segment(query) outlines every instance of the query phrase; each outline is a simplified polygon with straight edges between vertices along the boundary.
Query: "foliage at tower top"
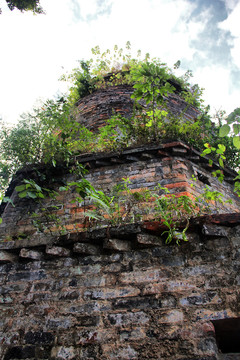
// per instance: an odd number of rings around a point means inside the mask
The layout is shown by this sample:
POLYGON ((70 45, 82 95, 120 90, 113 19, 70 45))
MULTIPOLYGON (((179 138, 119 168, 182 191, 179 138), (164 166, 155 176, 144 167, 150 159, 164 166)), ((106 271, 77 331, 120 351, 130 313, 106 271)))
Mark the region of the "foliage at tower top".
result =
POLYGON ((203 106, 202 94, 203 90, 197 84, 193 85, 190 84, 190 78, 193 76, 191 70, 187 70, 183 75, 179 77, 175 76, 174 71, 179 68, 181 64, 179 60, 173 65, 174 69, 169 68, 166 63, 162 62, 159 58, 151 58, 148 52, 143 57, 140 49, 134 58, 132 54, 130 41, 128 41, 124 49, 115 45, 112 51, 108 49, 102 52, 99 46, 92 48, 93 57, 89 60, 81 60, 78 67, 72 70, 70 74, 62 76, 60 80, 68 81, 71 85, 69 91, 68 100, 76 105, 78 100, 100 88, 122 84, 131 84, 136 89, 135 94, 139 93, 141 85, 143 86, 145 93, 149 95, 144 99, 148 102, 151 97, 149 93, 154 89, 156 93, 162 87, 168 87, 168 91, 172 90, 179 93, 187 102, 199 108, 203 106), (141 77, 143 83, 136 85, 139 81, 141 77))

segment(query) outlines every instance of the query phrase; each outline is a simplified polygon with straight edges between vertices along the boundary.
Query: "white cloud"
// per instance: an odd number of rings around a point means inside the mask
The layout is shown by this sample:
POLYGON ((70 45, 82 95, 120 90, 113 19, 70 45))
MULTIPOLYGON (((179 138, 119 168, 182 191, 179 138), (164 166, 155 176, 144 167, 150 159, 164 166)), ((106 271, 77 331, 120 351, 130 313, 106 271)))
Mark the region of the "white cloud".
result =
POLYGON ((220 26, 223 29, 230 31, 233 36, 240 37, 240 28, 239 24, 240 14, 240 3, 238 3, 238 4, 231 13, 232 14, 229 14, 228 18, 221 23, 220 26))
POLYGON ((226 111, 228 113, 232 112, 235 108, 239 107, 239 91, 237 90, 231 89, 231 81, 227 67, 217 67, 213 65, 195 71, 194 75, 194 79, 200 86, 204 88, 203 98, 205 99, 205 105, 211 104, 211 113, 213 113, 217 110, 221 109, 226 111))
POLYGON ((233 11, 229 14, 228 18, 219 25, 220 28, 229 31, 234 38, 233 41, 233 46, 231 50, 231 54, 234 62, 236 66, 240 68, 240 55, 239 57, 240 51, 240 28, 239 24, 240 14, 240 3, 238 3, 238 4, 234 6, 232 4, 233 11))
POLYGON ((225 3, 227 9, 229 10, 227 11, 232 11, 238 3, 238 0, 221 0, 225 3))

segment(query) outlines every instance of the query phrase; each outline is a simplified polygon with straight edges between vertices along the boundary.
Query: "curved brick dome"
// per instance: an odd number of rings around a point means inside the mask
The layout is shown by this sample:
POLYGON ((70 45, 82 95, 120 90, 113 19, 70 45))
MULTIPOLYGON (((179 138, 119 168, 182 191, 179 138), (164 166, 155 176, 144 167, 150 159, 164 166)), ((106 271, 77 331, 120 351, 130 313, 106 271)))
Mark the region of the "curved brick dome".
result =
MULTIPOLYGON (((133 90, 132 86, 128 85, 119 85, 117 86, 110 86, 106 88, 98 90, 80 100, 78 106, 78 114, 76 120, 91 130, 97 129, 105 124, 106 120, 116 113, 128 117, 132 117, 134 101, 131 97, 133 90)), ((200 111, 192 106, 187 104, 178 94, 170 94, 166 100, 168 111, 177 116, 183 111, 185 119, 195 119, 200 113, 200 111)), ((145 107, 144 101, 139 103, 145 107)))

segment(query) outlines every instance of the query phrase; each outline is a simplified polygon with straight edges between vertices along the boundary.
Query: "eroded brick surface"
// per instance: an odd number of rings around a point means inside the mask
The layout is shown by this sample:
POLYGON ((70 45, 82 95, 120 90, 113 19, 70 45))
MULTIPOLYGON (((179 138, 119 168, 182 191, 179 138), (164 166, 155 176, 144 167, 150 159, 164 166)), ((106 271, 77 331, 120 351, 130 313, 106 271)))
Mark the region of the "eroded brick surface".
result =
MULTIPOLYGON (((189 234, 192 240, 179 246, 172 245, 168 246, 161 242, 154 246, 158 237, 143 230, 137 233, 132 232, 131 238, 142 239, 141 246, 145 243, 145 248, 139 248, 136 240, 134 250, 111 250, 104 248, 105 236, 98 239, 98 248, 102 249, 98 255, 88 255, 71 251, 75 244, 74 238, 67 241, 70 257, 63 257, 56 254, 49 256, 41 246, 41 253, 46 255, 39 260, 33 256, 22 258, 22 250, 16 247, 13 261, 0 264, 0 292, 0 358, 4 360, 13 359, 106 359, 151 359, 200 360, 235 359, 233 354, 219 356, 215 335, 215 330, 211 321, 221 319, 238 317, 240 313, 239 298, 239 274, 240 260, 237 238, 239 234, 239 225, 229 226, 213 225, 210 232, 203 231, 197 227, 189 234), (226 241, 222 241, 223 230, 226 241)), ((129 243, 129 229, 126 228, 126 239, 122 228, 121 242, 129 243)), ((29 253, 34 250, 28 249, 29 253)))

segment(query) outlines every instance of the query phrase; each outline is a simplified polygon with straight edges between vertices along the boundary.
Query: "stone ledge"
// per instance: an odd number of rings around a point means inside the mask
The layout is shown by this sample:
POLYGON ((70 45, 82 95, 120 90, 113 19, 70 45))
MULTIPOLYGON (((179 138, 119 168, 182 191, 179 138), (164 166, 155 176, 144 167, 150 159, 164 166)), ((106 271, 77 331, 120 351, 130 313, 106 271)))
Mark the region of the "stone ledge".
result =
MULTIPOLYGON (((0 242, 1 263, 10 262, 16 262, 20 259, 24 259, 30 261, 47 259, 53 257, 83 256, 108 254, 116 252, 124 252, 146 248, 166 246, 162 234, 168 228, 160 221, 151 221, 140 224, 126 224, 121 226, 109 228, 106 227, 86 232, 77 232, 55 237, 49 235, 45 237, 42 235, 20 240, 5 242, 0 242)), ((209 215, 191 219, 189 227, 189 240, 191 240, 193 233, 201 234, 202 239, 209 239, 215 241, 221 238, 231 238, 235 239, 239 232, 238 228, 234 230, 240 223, 240 214, 229 214, 209 215)), ((184 222, 180 227, 184 228, 184 222)))
MULTIPOLYGON (((195 163, 199 163, 208 167, 209 156, 204 156, 202 157, 200 152, 193 148, 186 145, 183 141, 179 140, 178 141, 166 140, 165 142, 158 144, 146 144, 146 145, 129 148, 120 152, 110 152, 88 153, 78 155, 74 157, 74 161, 77 161, 91 168, 114 165, 120 163, 124 163, 145 160, 154 156, 159 157, 180 156, 189 160, 195 163)), ((24 173, 25 177, 37 168, 40 170, 46 167, 43 165, 34 166, 34 170, 32 169, 33 165, 27 166, 17 172, 18 176, 24 173)), ((228 180, 224 180, 231 182, 237 174, 235 171, 226 166, 224 169, 225 176, 228 176, 228 180)), ((219 168, 219 164, 214 160, 210 170, 212 170, 219 168)), ((57 171, 59 169, 53 168, 57 171)))

